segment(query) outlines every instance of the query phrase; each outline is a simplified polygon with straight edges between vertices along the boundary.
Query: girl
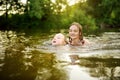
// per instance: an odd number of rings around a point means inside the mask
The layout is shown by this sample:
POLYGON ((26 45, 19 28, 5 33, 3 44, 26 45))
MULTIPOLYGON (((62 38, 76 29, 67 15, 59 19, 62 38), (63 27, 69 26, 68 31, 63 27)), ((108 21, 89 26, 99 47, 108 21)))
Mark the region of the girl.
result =
POLYGON ((66 41, 65 36, 61 33, 57 33, 59 34, 56 34, 52 40, 52 45, 58 46, 62 46, 66 45, 66 41))
POLYGON ((89 42, 88 40, 83 38, 82 27, 79 23, 75 22, 73 22, 70 27, 69 30, 69 39, 68 43, 71 45, 76 46, 82 46, 90 43, 89 42))

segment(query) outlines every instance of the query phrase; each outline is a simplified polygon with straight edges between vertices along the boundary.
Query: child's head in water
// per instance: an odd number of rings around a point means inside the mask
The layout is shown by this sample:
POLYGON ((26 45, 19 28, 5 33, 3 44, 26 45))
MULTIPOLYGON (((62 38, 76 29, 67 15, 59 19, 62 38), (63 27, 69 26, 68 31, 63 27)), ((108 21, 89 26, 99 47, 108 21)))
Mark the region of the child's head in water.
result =
POLYGON ((61 33, 57 33, 59 34, 56 34, 52 40, 52 45, 58 46, 62 46, 66 44, 65 36, 61 33))

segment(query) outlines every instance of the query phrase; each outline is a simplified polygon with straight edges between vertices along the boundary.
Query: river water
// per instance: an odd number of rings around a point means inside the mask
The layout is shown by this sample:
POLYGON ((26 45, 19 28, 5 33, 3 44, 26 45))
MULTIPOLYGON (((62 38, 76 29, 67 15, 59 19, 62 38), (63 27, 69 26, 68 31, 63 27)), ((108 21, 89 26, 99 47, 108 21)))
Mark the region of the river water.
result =
POLYGON ((0 41, 1 39, 0 46, 0 80, 120 80, 120 32, 105 32, 100 35, 101 36, 90 35, 86 37, 91 43, 90 45, 86 46, 68 46, 70 45, 62 46, 52 46, 50 42, 53 36, 53 34, 51 35, 41 34, 41 36, 36 38, 26 38, 22 35, 16 35, 16 33, 12 32, 0 32, 0 41))

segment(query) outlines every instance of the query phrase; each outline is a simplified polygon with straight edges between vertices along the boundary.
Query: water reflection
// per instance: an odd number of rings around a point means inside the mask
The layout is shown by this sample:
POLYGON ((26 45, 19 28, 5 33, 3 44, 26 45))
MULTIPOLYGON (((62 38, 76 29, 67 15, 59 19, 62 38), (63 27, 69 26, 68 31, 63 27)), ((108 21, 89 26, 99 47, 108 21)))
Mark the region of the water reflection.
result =
POLYGON ((120 62, 119 64, 120 59, 119 58, 113 59, 115 58, 101 58, 103 59, 99 58, 94 58, 90 57, 92 58, 81 58, 81 62, 80 65, 85 67, 90 69, 89 70, 90 75, 95 77, 102 78, 107 78, 104 80, 108 79, 106 80, 115 80, 120 79, 120 62))
POLYGON ((75 47, 67 45, 66 46, 62 46, 54 47, 56 46, 51 46, 50 41, 50 39, 45 39, 45 38, 39 41, 39 39, 38 38, 38 42, 42 43, 43 41, 43 44, 34 44, 34 39, 30 38, 31 39, 27 38, 27 39, 23 36, 18 36, 14 34, 13 32, 14 36, 5 36, 7 33, 0 32, 0 37, 1 41, 0 46, 0 80, 120 80, 120 49, 120 33, 114 33, 116 32, 108 33, 103 33, 101 36, 87 37, 90 41, 94 41, 92 45, 80 47, 75 47))
POLYGON ((97 80, 97 78, 93 77, 90 76, 88 72, 85 71, 85 69, 77 65, 68 65, 70 66, 66 66, 70 69, 69 72, 69 77, 70 75, 69 80, 89 80, 87 79, 92 80, 97 80))
POLYGON ((81 47, 66 46, 61 48, 55 47, 50 48, 52 47, 47 47, 49 51, 55 52, 60 65, 64 66, 68 73, 67 73, 69 77, 68 80, 101 80, 119 80, 120 78, 120 62, 119 64, 120 58, 120 39, 120 33, 116 33, 112 32, 113 33, 104 33, 100 36, 92 37, 88 37, 89 40, 94 41, 92 44, 92 45, 81 47), (72 65, 71 63, 72 61, 72 65))
POLYGON ((55 61, 55 56, 53 54, 49 53, 45 53, 34 50, 29 52, 26 54, 23 53, 16 50, 17 51, 11 50, 7 50, 4 61, 4 65, 1 68, 0 75, 0 79, 5 80, 67 80, 67 75, 66 75, 64 70, 60 69, 59 70, 56 66, 55 68, 56 59, 55 61))
MULTIPOLYGON (((0 42, 1 40, 0 46, 3 46, 1 47, 0 48, 0 80, 66 80, 67 77, 64 71, 64 70, 56 68, 55 65, 56 64, 55 55, 52 53, 45 53, 34 48, 34 47, 31 41, 31 38, 26 38, 22 35, 18 36, 18 35, 11 31, 7 32, 0 32, 0 42), (11 34, 8 34, 9 33, 11 34), (16 36, 13 36, 14 35, 16 36)), ((32 40, 33 42, 34 40, 34 39, 32 40)))

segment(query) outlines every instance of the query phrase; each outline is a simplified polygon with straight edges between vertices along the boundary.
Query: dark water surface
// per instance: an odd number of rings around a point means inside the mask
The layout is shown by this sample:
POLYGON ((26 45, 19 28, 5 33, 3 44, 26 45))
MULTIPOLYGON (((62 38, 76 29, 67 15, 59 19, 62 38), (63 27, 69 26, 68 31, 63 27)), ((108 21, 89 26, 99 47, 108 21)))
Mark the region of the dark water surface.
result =
POLYGON ((106 32, 101 35, 102 36, 89 35, 87 38, 90 40, 91 44, 87 46, 79 46, 75 47, 67 45, 65 46, 60 46, 56 47, 51 45, 50 42, 53 35, 43 34, 40 36, 36 38, 31 37, 27 38, 22 35, 17 35, 16 33, 12 32, 0 32, 0 80, 120 80, 120 33, 118 32, 106 32))

